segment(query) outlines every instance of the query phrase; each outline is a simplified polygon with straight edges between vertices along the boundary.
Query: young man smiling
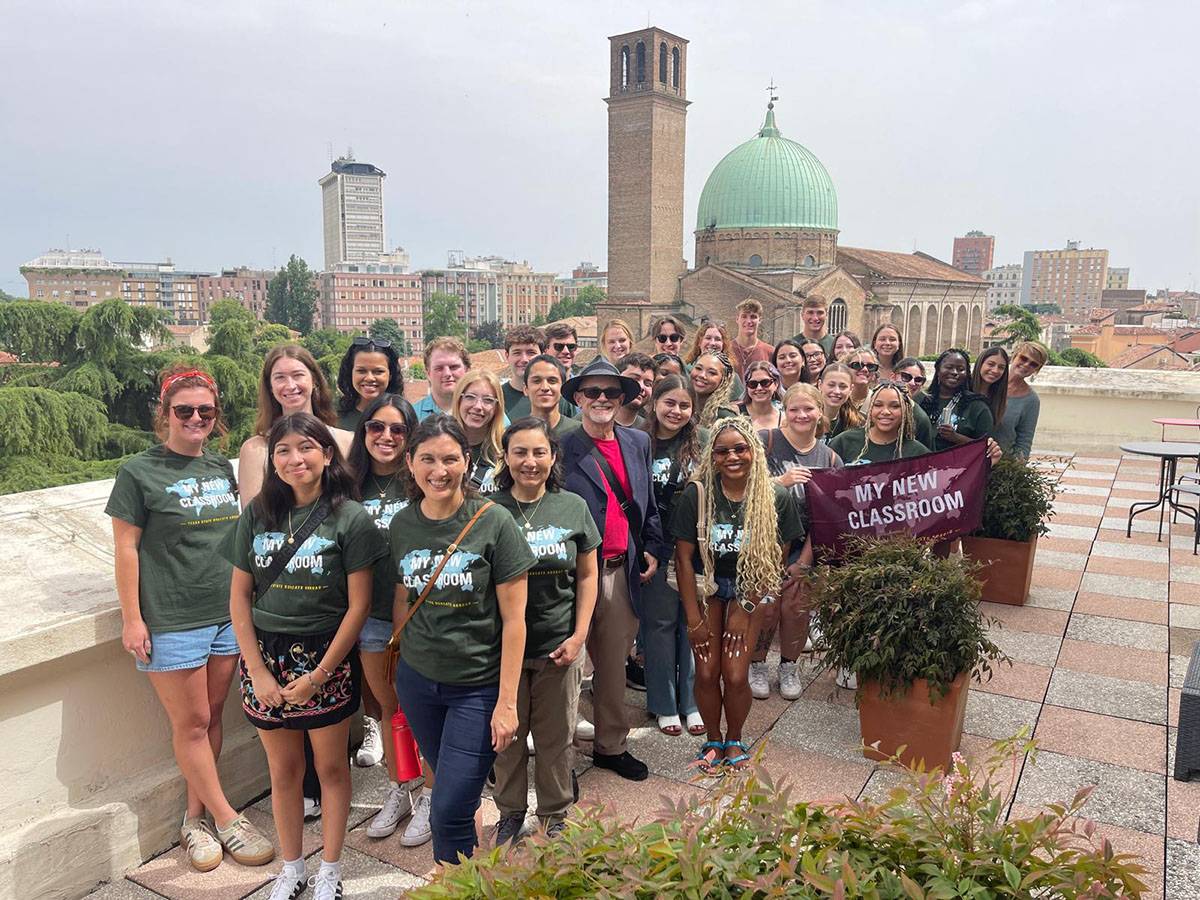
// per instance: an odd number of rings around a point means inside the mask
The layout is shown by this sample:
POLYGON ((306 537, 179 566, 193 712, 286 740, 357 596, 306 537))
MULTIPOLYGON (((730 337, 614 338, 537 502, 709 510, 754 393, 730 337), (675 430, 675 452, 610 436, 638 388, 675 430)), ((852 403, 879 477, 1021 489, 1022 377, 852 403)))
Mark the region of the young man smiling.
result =
POLYGON ((732 343, 733 360, 736 372, 739 376, 744 375, 746 367, 752 362, 765 361, 769 362, 774 349, 772 345, 760 339, 758 334, 764 309, 760 302, 753 298, 746 298, 736 306, 737 316, 738 332, 732 343))
POLYGON ((431 392, 413 406, 419 421, 436 414, 451 415, 452 399, 456 383, 470 369, 470 357, 464 345, 460 340, 450 337, 440 337, 430 341, 425 348, 424 361, 431 392))
POLYGON ((582 426, 579 420, 562 414, 560 407, 561 391, 566 378, 561 362, 551 354, 541 354, 530 360, 525 373, 525 398, 529 406, 529 415, 545 420, 556 437, 561 439, 582 426))
POLYGON ((650 396, 655 380, 655 368, 653 360, 645 354, 636 351, 626 354, 617 361, 616 366, 620 374, 636 381, 641 389, 639 396, 620 407, 616 414, 616 423, 628 427, 638 427, 644 418, 643 409, 650 396))
POLYGON ((812 295, 804 299, 801 312, 803 327, 802 332, 793 339, 799 341, 810 340, 819 343, 825 351, 826 357, 832 361, 832 352, 834 336, 827 333, 827 304, 824 298, 818 295, 812 295))
POLYGON ((505 358, 512 370, 511 376, 502 383, 506 410, 514 410, 519 401, 525 397, 525 376, 528 364, 535 357, 545 352, 546 340, 544 333, 540 329, 522 324, 508 330, 505 335, 505 358))

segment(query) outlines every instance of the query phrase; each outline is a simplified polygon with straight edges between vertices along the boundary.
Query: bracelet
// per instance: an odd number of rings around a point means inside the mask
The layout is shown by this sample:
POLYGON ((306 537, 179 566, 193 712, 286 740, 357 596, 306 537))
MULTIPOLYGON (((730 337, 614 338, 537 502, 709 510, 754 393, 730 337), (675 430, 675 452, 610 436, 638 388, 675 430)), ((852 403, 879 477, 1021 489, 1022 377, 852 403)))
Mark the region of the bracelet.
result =
POLYGON ((310 685, 315 692, 320 692, 320 687, 312 678, 311 673, 307 673, 306 677, 310 685))
POLYGON ((703 618, 695 626, 687 627, 687 633, 690 634, 698 630, 702 626, 707 624, 703 618))
POLYGON ((333 673, 325 668, 320 664, 316 664, 315 668, 320 671, 325 675, 327 680, 333 677, 333 673))

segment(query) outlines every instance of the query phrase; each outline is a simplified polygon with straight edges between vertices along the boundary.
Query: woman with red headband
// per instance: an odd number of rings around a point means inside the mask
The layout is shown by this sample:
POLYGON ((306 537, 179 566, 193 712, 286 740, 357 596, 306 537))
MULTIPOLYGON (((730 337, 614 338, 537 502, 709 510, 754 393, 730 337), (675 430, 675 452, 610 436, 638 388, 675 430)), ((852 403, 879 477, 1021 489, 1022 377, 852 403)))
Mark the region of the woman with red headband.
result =
POLYGON ((221 714, 238 661, 239 647, 230 622, 229 593, 232 566, 222 560, 217 548, 236 525, 239 513, 237 487, 230 461, 204 447, 212 433, 225 434, 217 386, 209 374, 183 365, 163 372, 155 429, 163 442, 130 459, 119 470, 105 511, 112 519, 117 590, 122 614, 122 644, 146 673, 171 722, 175 758, 187 783, 187 807, 181 830, 181 843, 193 868, 205 872, 219 866, 225 850, 241 865, 263 865, 275 858, 272 843, 230 805, 220 783, 216 765, 222 742, 221 714))

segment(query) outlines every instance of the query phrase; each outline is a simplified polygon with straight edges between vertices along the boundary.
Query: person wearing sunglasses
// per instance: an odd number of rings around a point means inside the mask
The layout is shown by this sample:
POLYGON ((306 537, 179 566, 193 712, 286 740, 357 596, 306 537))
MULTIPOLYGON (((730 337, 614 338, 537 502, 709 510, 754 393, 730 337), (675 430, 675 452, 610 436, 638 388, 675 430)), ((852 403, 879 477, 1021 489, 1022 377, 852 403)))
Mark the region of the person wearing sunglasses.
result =
POLYGON ((920 402, 927 379, 924 366, 920 360, 912 357, 906 357, 896 362, 892 380, 903 385, 908 390, 913 402, 913 411, 916 439, 927 447, 932 447, 935 439, 935 430, 928 415, 921 406, 920 402))
POLYGON ((681 357, 685 338, 685 331, 683 325, 673 316, 667 315, 658 318, 651 324, 650 335, 655 340, 655 347, 658 351, 668 353, 677 357, 681 357))
POLYGON ((547 346, 547 351, 553 353, 562 364, 569 377, 572 373, 576 354, 578 349, 578 339, 576 329, 568 323, 558 322, 546 326, 545 331, 547 346))
POLYGON ((767 431, 778 428, 783 424, 783 416, 782 407, 780 402, 779 373, 769 361, 758 361, 750 363, 745 373, 746 397, 736 405, 737 413, 751 419, 757 429, 767 431))
POLYGON ((653 578, 659 565, 668 555, 652 488, 650 442, 647 433, 616 424, 616 412, 621 404, 638 398, 642 387, 633 379, 621 375, 612 363, 600 356, 564 385, 564 391, 582 410, 582 428, 566 436, 561 443, 566 489, 583 497, 601 534, 599 595, 587 644, 594 668, 592 692, 595 735, 592 760, 597 767, 612 770, 625 779, 640 781, 648 777, 648 767, 627 751, 628 728, 624 705, 626 662, 637 632, 642 608, 642 586, 653 578))
POLYGON ((861 407, 873 386, 878 382, 880 367, 877 359, 872 351, 866 348, 858 348, 843 355, 839 360, 847 366, 853 373, 853 382, 851 398, 851 402, 861 407))
POLYGON ((755 298, 748 297, 736 305, 738 332, 727 351, 732 351, 731 357, 737 372, 744 373, 751 363, 760 361, 769 362, 775 347, 758 337, 763 313, 762 304, 755 298))
POLYGON ((1027 459, 1031 451, 1040 410, 1040 399, 1027 380, 1037 374, 1049 358, 1045 347, 1037 342, 1027 341, 1017 344, 1011 351, 1012 360, 1009 369, 1006 409, 1002 418, 994 427, 993 436, 1004 453, 1011 453, 1027 459))
POLYGON ((403 377, 398 353, 389 340, 357 335, 341 361, 337 378, 337 385, 341 396, 338 402, 338 427, 351 432, 356 429, 366 405, 385 393, 403 394, 403 377))
POLYGON ((749 666, 768 604, 778 595, 790 545, 802 535, 798 512, 789 492, 772 480, 759 434, 749 420, 740 416, 717 421, 700 457, 700 466, 676 499, 670 529, 676 540, 674 558, 680 597, 687 619, 687 635, 694 652, 696 671, 693 691, 708 737, 696 756, 696 765, 705 775, 743 769, 751 759, 742 732, 752 701, 748 678, 749 666))
MULTIPOLYGON (((429 821, 432 775, 426 767, 424 787, 418 781, 406 787, 398 782, 390 728, 397 705, 395 690, 386 673, 386 647, 393 631, 392 611, 397 573, 388 556, 380 560, 374 567, 371 608, 358 640, 364 680, 364 744, 372 731, 378 738, 380 757, 386 764, 390 781, 380 810, 365 827, 368 838, 384 838, 393 834, 404 817, 413 812, 401 838, 402 846, 418 846, 427 842, 432 834, 429 821), (380 723, 384 724, 387 735, 380 735, 380 723), (367 703, 368 693, 372 700, 373 707, 367 703)), ((410 403, 396 394, 385 394, 368 403, 355 433, 348 461, 357 482, 363 508, 386 539, 392 518, 409 504, 407 489, 408 472, 405 451, 408 436, 417 428, 417 417, 410 403)), ((363 766, 361 747, 356 762, 363 766)))
POLYGON ((934 375, 928 391, 921 399, 921 405, 936 428, 935 445, 930 449, 939 450, 967 443, 977 438, 989 435, 994 424, 992 414, 986 397, 971 389, 971 363, 969 353, 965 350, 950 347, 939 355, 934 365, 934 375))
POLYGON ((501 437, 507 424, 502 389, 495 374, 487 370, 475 369, 467 372, 457 382, 452 399, 452 417, 459 423, 467 437, 470 449, 468 485, 477 492, 484 495, 496 492, 495 480, 501 458, 501 437))
POLYGON ((234 529, 239 511, 235 475, 228 459, 204 446, 214 431, 226 434, 217 384, 209 374, 186 364, 164 370, 154 425, 161 443, 130 458, 119 469, 104 512, 112 519, 116 587, 121 609, 123 647, 147 676, 170 721, 176 760, 186 783, 186 809, 180 833, 181 845, 193 869, 207 872, 221 864, 224 844, 234 860, 244 865, 264 865, 274 858, 273 844, 229 804, 217 770, 222 710, 237 666, 239 651, 229 612, 230 565, 220 559, 218 548, 234 529))

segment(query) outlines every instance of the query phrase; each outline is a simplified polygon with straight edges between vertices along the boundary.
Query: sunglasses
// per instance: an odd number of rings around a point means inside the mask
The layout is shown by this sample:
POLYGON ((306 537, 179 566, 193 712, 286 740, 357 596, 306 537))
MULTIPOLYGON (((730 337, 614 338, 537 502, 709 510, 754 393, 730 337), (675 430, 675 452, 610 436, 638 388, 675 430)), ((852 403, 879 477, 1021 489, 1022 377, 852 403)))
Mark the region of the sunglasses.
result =
POLYGON ((757 379, 747 381, 745 386, 749 389, 763 389, 771 387, 775 383, 773 379, 757 379))
POLYGON ((553 347, 556 352, 569 352, 574 353, 576 350, 578 345, 575 343, 566 343, 554 342, 553 347))
POLYGON ((660 334, 655 337, 656 341, 661 344, 670 342, 673 343, 678 343, 684 339, 682 335, 675 333, 670 334, 660 334))
POLYGON ((751 446, 745 443, 742 443, 729 447, 713 448, 713 456, 723 458, 732 455, 742 456, 751 452, 751 446))
POLYGON ((848 367, 855 371, 859 371, 864 369, 872 373, 878 372, 880 367, 878 363, 856 361, 848 363, 848 367))
POLYGON ((401 423, 388 423, 378 420, 373 419, 367 421, 365 424, 366 431, 373 435, 381 435, 386 429, 394 437, 403 436, 407 434, 407 426, 401 423))
POLYGON ((916 375, 906 372, 900 372, 896 375, 905 383, 914 383, 918 385, 923 385, 926 381, 926 377, 923 375, 916 375))
POLYGON ((624 397, 624 390, 620 387, 608 387, 604 388, 592 386, 591 387, 581 388, 579 392, 583 394, 588 400, 597 400, 602 396, 608 400, 616 400, 624 397))
POLYGON ((176 417, 181 421, 187 421, 191 419, 194 414, 198 414, 201 420, 205 422, 215 420, 217 413, 216 407, 211 404, 194 405, 182 404, 175 404, 171 408, 176 417))
POLYGON ((390 340, 371 337, 358 336, 353 339, 352 346, 357 347, 365 347, 374 346, 378 348, 385 349, 389 348, 393 345, 390 340))

